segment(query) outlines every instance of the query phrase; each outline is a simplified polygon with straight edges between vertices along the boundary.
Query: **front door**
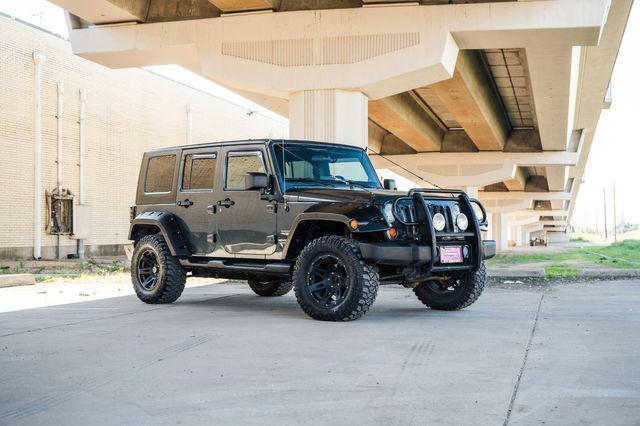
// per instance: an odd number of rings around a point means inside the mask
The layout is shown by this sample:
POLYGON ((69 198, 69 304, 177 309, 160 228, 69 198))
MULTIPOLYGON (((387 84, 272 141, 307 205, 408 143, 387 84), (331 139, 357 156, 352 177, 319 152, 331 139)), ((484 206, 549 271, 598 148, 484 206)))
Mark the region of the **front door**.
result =
POLYGON ((176 200, 176 214, 191 250, 195 255, 205 255, 213 252, 216 247, 217 238, 215 234, 216 219, 214 206, 214 181, 218 154, 217 149, 207 148, 184 150, 182 157, 178 190, 176 200))
POLYGON ((217 226, 220 243, 226 252, 238 257, 245 255, 268 255, 274 253, 276 249, 276 206, 271 202, 261 199, 260 191, 245 191, 245 174, 251 172, 270 173, 263 145, 250 148, 240 148, 228 147, 225 153, 225 162, 224 183, 216 194, 218 212, 217 217, 217 226))

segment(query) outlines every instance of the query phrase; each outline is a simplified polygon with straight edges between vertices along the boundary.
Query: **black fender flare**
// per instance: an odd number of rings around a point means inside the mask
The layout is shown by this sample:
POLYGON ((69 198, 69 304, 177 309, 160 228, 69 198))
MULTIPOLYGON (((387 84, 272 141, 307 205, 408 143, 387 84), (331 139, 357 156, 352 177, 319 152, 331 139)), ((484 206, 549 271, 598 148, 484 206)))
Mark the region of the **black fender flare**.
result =
POLYGON ((187 257, 192 254, 182 231, 181 230, 175 215, 167 212, 148 211, 142 213, 135 217, 131 224, 129 234, 129 240, 134 240, 136 229, 142 226, 152 226, 157 227, 165 240, 172 255, 178 257, 187 257))
POLYGON ((343 224, 349 231, 355 234, 361 233, 385 231, 389 229, 389 225, 384 221, 372 221, 368 218, 359 217, 359 215, 312 211, 308 211, 299 214, 293 222, 287 236, 285 244, 283 248, 283 258, 287 258, 290 246, 301 225, 310 222, 322 222, 320 221, 339 223, 343 224), (356 230, 352 230, 349 225, 351 219, 362 221, 363 226, 356 230))

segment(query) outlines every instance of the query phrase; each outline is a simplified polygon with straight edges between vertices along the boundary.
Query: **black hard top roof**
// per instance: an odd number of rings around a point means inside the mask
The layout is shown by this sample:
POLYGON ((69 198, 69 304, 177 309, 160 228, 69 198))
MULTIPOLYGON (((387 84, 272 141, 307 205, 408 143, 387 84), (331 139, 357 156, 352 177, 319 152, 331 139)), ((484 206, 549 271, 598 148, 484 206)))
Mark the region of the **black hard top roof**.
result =
POLYGON ((320 145, 342 146, 344 147, 355 148, 355 146, 343 144, 327 142, 313 141, 302 140, 282 139, 249 139, 247 140, 223 141, 198 144, 185 145, 153 149, 148 151, 148 153, 159 153, 163 152, 188 149, 214 147, 232 145, 260 144, 277 143, 283 142, 286 143, 290 142, 293 143, 304 143, 320 145))

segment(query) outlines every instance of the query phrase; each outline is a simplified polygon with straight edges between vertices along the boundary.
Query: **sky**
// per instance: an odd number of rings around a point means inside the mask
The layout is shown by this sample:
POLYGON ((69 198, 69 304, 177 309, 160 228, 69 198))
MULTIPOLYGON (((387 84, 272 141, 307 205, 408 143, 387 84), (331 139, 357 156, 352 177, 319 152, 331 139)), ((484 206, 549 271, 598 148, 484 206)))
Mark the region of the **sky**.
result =
MULTIPOLYGON (((607 213, 609 225, 613 224, 613 187, 615 182, 616 192, 617 222, 640 223, 640 191, 638 187, 638 170, 640 166, 640 138, 633 124, 640 119, 640 58, 636 49, 640 44, 640 6, 636 3, 632 11, 612 79, 613 101, 611 109, 602 112, 585 172, 572 221, 574 226, 595 228, 596 222, 602 228, 604 212, 604 190, 607 194, 607 213)), ((66 23, 61 9, 43 0, 0 0, 0 11, 40 26, 52 32, 68 38, 66 23)), ((152 71, 166 76, 286 123, 286 119, 212 82, 174 65, 147 67, 152 71)))

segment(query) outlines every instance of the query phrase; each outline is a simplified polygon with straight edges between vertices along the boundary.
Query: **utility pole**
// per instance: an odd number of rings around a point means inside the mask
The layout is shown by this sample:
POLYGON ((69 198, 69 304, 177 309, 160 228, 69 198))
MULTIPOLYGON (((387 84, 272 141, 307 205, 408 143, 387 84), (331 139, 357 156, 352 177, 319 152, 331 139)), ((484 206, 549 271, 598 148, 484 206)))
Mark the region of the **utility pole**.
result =
POLYGON ((613 205, 614 233, 614 242, 617 242, 617 220, 616 199, 616 190, 615 179, 613 182, 613 205))
POLYGON ((604 212, 604 226, 605 236, 605 240, 608 241, 607 219, 607 207, 606 192, 606 188, 603 188, 603 192, 604 212))

